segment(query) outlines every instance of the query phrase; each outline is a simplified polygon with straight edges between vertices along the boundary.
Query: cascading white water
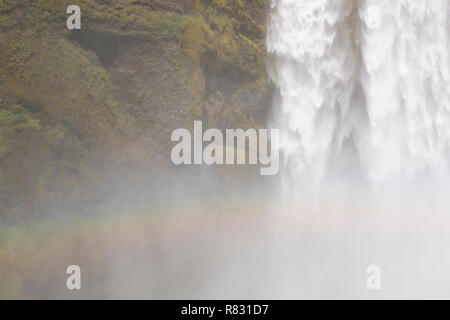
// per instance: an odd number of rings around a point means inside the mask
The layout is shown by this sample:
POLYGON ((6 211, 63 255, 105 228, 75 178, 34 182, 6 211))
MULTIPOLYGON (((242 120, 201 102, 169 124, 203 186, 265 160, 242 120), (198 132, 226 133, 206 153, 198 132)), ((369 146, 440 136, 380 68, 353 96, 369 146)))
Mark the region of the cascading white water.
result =
POLYGON ((359 14, 363 23, 361 45, 364 68, 360 78, 363 86, 366 99, 366 107, 370 125, 367 138, 360 143, 361 157, 370 180, 381 181, 396 179, 411 181, 417 178, 428 178, 433 180, 447 177, 450 163, 450 95, 449 42, 449 2, 445 0, 397 1, 371 1, 360 2, 359 14))
POLYGON ((268 223, 274 234, 271 249, 280 291, 288 298, 335 297, 399 298, 448 297, 450 261, 448 246, 450 239, 450 64, 450 0, 273 0, 268 26, 267 45, 270 54, 269 73, 279 90, 274 100, 273 126, 281 129, 280 150, 285 162, 282 181, 285 192, 281 192, 281 205, 272 210, 268 223), (376 293, 366 289, 366 267, 373 264, 381 267, 383 274, 383 290, 376 293))
POLYGON ((274 64, 270 70, 272 77, 280 90, 280 97, 277 124, 282 130, 280 145, 290 170, 289 175, 292 179, 289 189, 303 192, 305 188, 318 190, 334 155, 342 146, 343 139, 347 136, 351 129, 347 120, 355 78, 357 63, 351 26, 351 15, 354 9, 351 1, 317 0, 308 1, 284 0, 272 2, 272 13, 268 31, 267 50, 275 56, 274 64))
POLYGON ((450 33, 450 1, 443 0, 273 0, 268 28, 267 45, 273 60, 270 70, 271 77, 279 89, 275 123, 281 130, 281 150, 288 168, 285 180, 288 189, 304 194, 306 190, 318 193, 335 181, 342 184, 343 178, 363 182, 371 189, 398 188, 427 183, 440 188, 450 185, 450 67, 449 63, 450 33))

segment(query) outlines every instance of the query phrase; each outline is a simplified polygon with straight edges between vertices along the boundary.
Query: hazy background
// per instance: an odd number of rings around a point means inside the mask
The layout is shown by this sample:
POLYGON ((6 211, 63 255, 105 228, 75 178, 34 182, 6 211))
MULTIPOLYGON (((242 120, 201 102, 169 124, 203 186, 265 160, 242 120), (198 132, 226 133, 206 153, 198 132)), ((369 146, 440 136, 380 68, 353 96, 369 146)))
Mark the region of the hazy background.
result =
POLYGON ((448 298, 450 285, 448 245, 448 118, 448 1, 402 1, 275 1, 191 0, 169 1, 86 0, 79 3, 83 18, 81 31, 68 31, 65 26, 67 1, 0 1, 0 298, 45 299, 115 298, 164 299, 427 298, 448 298), (170 160, 170 133, 177 128, 192 129, 194 120, 201 120, 208 128, 281 128, 282 134, 280 175, 261 178, 257 166, 174 166, 170 160), (73 264, 81 266, 82 290, 69 292, 66 287, 66 267, 73 264), (380 266, 382 289, 376 292, 367 289, 367 266, 380 266))

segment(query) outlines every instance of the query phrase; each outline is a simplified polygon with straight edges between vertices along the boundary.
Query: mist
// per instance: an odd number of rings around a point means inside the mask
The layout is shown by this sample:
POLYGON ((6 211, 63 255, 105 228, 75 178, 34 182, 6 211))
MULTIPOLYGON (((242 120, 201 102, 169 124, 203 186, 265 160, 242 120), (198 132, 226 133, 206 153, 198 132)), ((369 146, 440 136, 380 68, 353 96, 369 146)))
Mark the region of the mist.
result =
MULTIPOLYGON (((116 150, 100 140, 86 146, 86 150, 98 148, 85 163, 98 162, 83 174, 91 179, 82 180, 76 189, 59 191, 58 186, 71 183, 67 175, 56 175, 57 184, 45 196, 45 205, 33 212, 33 205, 25 217, 3 217, 0 226, 0 299, 257 299, 450 299, 450 215, 450 136, 449 1, 293 0, 272 0, 267 12, 265 48, 267 52, 266 67, 272 92, 270 99, 252 89, 255 74, 241 66, 235 69, 220 60, 221 56, 209 48, 197 55, 188 51, 189 60, 165 61, 165 56, 192 49, 171 39, 165 48, 162 39, 154 36, 147 44, 142 35, 97 33, 81 34, 76 39, 94 65, 103 68, 117 89, 129 84, 119 102, 126 102, 126 111, 139 120, 131 122, 129 137, 122 126, 113 140, 127 137, 116 150), (205 121, 205 129, 217 127, 218 131, 254 127, 280 130, 280 143, 275 152, 281 156, 278 175, 262 176, 260 165, 176 165, 170 161, 170 134, 172 129, 191 128, 198 113, 205 121), (132 57, 137 56, 146 64, 142 51, 152 57, 156 66, 177 79, 174 69, 181 70, 194 79, 195 94, 188 96, 186 87, 175 81, 174 90, 165 88, 165 77, 157 78, 159 68, 147 73, 132 57), (66 268, 77 264, 81 271, 81 290, 68 290, 66 268), (238 108, 243 101, 252 105, 268 104, 271 110, 259 109, 252 118, 238 108), (380 269, 380 286, 375 290, 368 285, 373 265, 380 269), (113 155, 125 158, 120 165, 111 165, 113 155), (172 100, 173 96, 189 102, 180 107, 172 100), (135 162, 126 158, 135 152, 143 158, 135 162), (182 68, 199 58, 197 69, 182 68), (204 88, 196 88, 201 79, 205 81, 204 88), (141 110, 134 104, 136 100, 144 105, 141 110)), ((77 138, 64 138, 65 143, 73 147, 88 139, 69 121, 68 132, 77 138)), ((30 159, 23 180, 26 186, 41 167, 30 159)), ((219 26, 211 22, 211 35, 220 37, 219 26)), ((189 15, 195 10, 186 1, 181 8, 189 15)), ((253 30, 239 31, 251 38, 253 30)), ((53 161, 45 162, 54 171, 53 161)), ((187 27, 180 32, 187 38, 187 27)))

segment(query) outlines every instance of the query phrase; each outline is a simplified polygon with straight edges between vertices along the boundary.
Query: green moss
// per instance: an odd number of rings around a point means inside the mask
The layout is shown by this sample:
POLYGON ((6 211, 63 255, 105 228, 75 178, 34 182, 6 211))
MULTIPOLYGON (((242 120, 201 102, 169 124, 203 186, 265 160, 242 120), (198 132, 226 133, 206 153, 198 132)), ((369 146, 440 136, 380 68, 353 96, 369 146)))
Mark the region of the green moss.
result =
POLYGON ((203 0, 204 5, 220 13, 224 13, 228 18, 228 19, 233 18, 236 29, 237 30, 242 33, 253 37, 254 38, 262 38, 265 30, 265 11, 267 7, 268 1, 264 0, 255 0, 251 1, 239 0, 203 0))
POLYGON ((0 12, 1 14, 5 14, 5 13, 9 12, 14 9, 15 5, 16 2, 11 0, 0 0, 0 12))
POLYGON ((15 1, 7 0, 0 0, 0 32, 10 29, 14 28, 17 22, 15 17, 14 16, 10 14, 14 9, 16 3, 15 1))
POLYGON ((8 15, 0 14, 0 32, 7 31, 5 30, 11 29, 15 27, 16 21, 14 17, 10 15, 8 15))
POLYGON ((29 42, 23 41, 19 41, 12 44, 9 49, 7 54, 7 58, 8 68, 11 72, 18 72, 22 70, 26 62, 30 57, 32 53, 32 50, 29 42))
POLYGON ((167 12, 150 12, 137 7, 128 7, 120 13, 120 22, 124 28, 142 29, 150 32, 158 38, 161 39, 179 39, 188 21, 184 16, 175 13, 167 12))
POLYGON ((27 128, 31 128, 37 130, 41 129, 40 121, 37 119, 31 119, 28 115, 21 113, 13 113, 7 110, 0 110, 0 124, 5 127, 11 129, 17 130, 21 130, 27 128))
POLYGON ((93 4, 86 8, 87 28, 89 30, 92 23, 107 23, 120 28, 120 33, 128 35, 134 35, 129 31, 134 31, 136 36, 146 36, 156 40, 179 40, 185 28, 189 22, 189 17, 173 12, 159 12, 146 10, 139 6, 127 6, 124 8, 118 5, 113 8, 111 6, 107 7, 97 7, 93 4))

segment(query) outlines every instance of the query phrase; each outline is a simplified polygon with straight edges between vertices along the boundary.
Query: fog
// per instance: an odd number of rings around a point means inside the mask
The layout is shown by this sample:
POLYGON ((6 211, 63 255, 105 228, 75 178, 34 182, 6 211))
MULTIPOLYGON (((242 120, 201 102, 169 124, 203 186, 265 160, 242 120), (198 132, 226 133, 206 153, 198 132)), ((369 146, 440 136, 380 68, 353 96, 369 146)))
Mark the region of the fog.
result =
POLYGON ((108 172, 102 182, 101 201, 87 210, 77 203, 55 203, 50 205, 45 216, 37 220, 2 226, 0 242, 0 298, 83 299, 314 299, 450 299, 449 209, 450 135, 448 1, 319 1, 273 0, 268 19, 268 71, 276 89, 268 127, 280 129, 280 173, 272 177, 261 177, 258 166, 173 165, 165 172, 147 167, 108 172), (81 270, 81 290, 67 290, 66 267, 77 264, 81 270), (380 288, 369 287, 370 266, 378 266, 380 288))
MULTIPOLYGON (((14 279, 21 277, 20 297, 42 298, 163 299, 297 299, 324 298, 329 299, 448 298, 450 258, 448 254, 448 205, 406 193, 380 193, 369 196, 367 192, 354 190, 351 194, 338 192, 330 193, 319 201, 299 201, 297 197, 277 194, 281 179, 251 181, 234 185, 235 191, 225 190, 216 183, 217 177, 211 167, 197 167, 188 182, 178 179, 166 180, 165 186, 138 183, 136 178, 121 178, 101 209, 87 217, 75 215, 48 219, 39 225, 11 227, 1 253, 9 277, 1 283, 11 288, 14 279), (68 291, 66 287, 66 267, 74 264, 81 267, 81 290, 68 291), (367 269, 371 264, 381 268, 381 290, 368 290, 366 283, 368 278, 367 269)), ((14 297, 14 291, 7 291, 5 297, 14 297)), ((445 199, 445 195, 439 194, 435 199, 445 199)))

